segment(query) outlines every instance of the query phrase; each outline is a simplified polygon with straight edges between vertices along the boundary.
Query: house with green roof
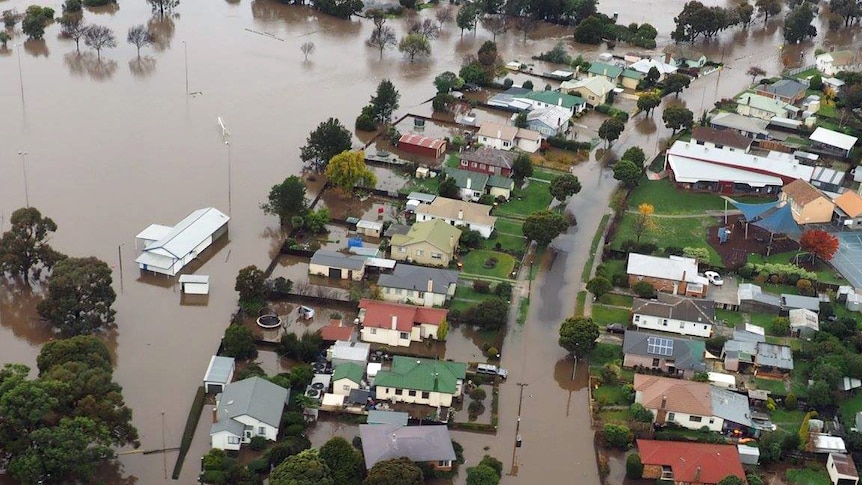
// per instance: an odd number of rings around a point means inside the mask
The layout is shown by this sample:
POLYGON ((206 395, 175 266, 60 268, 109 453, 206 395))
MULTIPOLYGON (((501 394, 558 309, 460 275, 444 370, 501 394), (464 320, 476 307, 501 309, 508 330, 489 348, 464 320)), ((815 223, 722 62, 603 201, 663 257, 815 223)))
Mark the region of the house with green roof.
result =
POLYGON ((447 223, 443 220, 435 219, 427 221, 414 223, 406 234, 394 234, 391 239, 391 259, 398 261, 405 261, 423 265, 447 267, 452 258, 457 247, 462 233, 460 229, 447 223))
POLYGON ((615 85, 618 84, 620 76, 621 76, 624 69, 618 66, 599 62, 593 62, 587 72, 588 77, 602 77, 609 81, 615 85))
POLYGON ((363 367, 354 363, 342 363, 334 368, 332 379, 333 387, 332 392, 335 394, 348 396, 352 390, 360 388, 365 372, 363 367))
POLYGON ((445 173, 447 178, 453 178, 460 190, 461 196, 464 200, 478 201, 484 195, 488 194, 495 198, 502 197, 508 200, 514 188, 514 181, 507 177, 469 171, 453 168, 446 168, 445 173))
POLYGON ((620 82, 623 88, 631 89, 635 90, 640 82, 645 76, 641 73, 633 69, 624 69, 621 75, 620 82))
POLYGON ((561 107, 567 109, 573 115, 578 114, 586 108, 586 100, 580 97, 556 91, 534 91, 518 97, 531 105, 530 110, 543 109, 554 107, 561 107))
POLYGON ((741 115, 766 120, 770 120, 774 117, 781 117, 795 119, 800 110, 794 106, 779 100, 748 92, 741 94, 736 100, 737 104, 737 112, 741 115))
POLYGON ((399 356, 395 356, 390 370, 382 370, 378 372, 375 381, 377 399, 427 405, 436 407, 443 406, 448 407, 452 405, 453 399, 459 398, 462 394, 467 365, 463 363, 399 356))

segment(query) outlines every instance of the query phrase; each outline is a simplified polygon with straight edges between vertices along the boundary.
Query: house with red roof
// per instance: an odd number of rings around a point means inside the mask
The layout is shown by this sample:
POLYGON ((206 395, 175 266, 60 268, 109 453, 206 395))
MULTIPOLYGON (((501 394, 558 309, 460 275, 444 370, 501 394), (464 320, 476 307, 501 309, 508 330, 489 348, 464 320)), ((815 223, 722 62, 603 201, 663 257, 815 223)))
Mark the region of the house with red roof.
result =
POLYGON ((345 326, 342 319, 330 319, 329 324, 321 329, 321 337, 324 342, 347 341, 352 340, 353 328, 351 325, 345 326))
POLYGON ((736 445, 707 444, 699 443, 649 440, 637 440, 637 448, 644 467, 642 478, 666 480, 676 485, 715 485, 727 476, 736 476, 747 483, 736 445))
POLYGON ((362 341, 392 346, 410 346, 411 342, 420 342, 427 338, 438 339, 438 333, 440 328, 446 321, 448 310, 374 300, 362 299, 359 304, 359 320, 361 324, 360 337, 362 341))

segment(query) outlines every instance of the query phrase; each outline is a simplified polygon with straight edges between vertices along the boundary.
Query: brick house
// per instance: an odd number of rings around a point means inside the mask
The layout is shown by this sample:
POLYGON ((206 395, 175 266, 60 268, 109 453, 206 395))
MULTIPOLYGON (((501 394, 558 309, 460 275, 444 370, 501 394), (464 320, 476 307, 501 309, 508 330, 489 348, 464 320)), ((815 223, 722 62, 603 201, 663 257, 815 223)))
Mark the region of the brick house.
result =
POLYGON ((664 258, 634 253, 630 253, 627 266, 628 281, 630 286, 640 281, 646 281, 653 285, 657 291, 696 297, 705 297, 708 290, 708 279, 698 275, 698 267, 696 259, 673 256, 664 258))
POLYGON ((637 446, 644 468, 642 477, 646 479, 664 480, 675 485, 715 485, 724 478, 731 475, 739 477, 743 483, 747 483, 737 447, 733 445, 726 445, 668 441, 637 440, 637 446))

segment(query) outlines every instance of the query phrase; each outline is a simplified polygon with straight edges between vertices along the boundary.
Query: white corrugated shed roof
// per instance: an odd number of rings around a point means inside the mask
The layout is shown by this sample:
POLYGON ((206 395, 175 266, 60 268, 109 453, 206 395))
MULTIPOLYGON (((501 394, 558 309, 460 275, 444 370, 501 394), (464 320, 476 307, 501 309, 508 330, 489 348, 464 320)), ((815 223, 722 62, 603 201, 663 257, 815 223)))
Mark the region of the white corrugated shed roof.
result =
POLYGON ((141 239, 152 241, 156 241, 161 239, 167 235, 174 227, 156 224, 152 224, 137 235, 136 238, 141 239))
POLYGON ((824 128, 818 127, 809 137, 810 140, 839 148, 845 150, 849 150, 854 146, 858 139, 855 137, 824 128))
POLYGON ((732 385, 736 385, 736 380, 733 375, 715 372, 708 372, 708 377, 709 381, 714 382, 727 384, 732 385))
POLYGON ((381 230, 383 226, 382 222, 371 221, 367 220, 360 220, 357 224, 357 228, 369 229, 377 231, 381 230))
POLYGON ((178 259, 184 257, 211 235, 229 221, 229 217, 215 208, 206 208, 194 211, 175 226, 161 238, 148 245, 144 252, 178 259))
POLYGON ((739 151, 733 151, 681 141, 676 141, 668 151, 668 160, 672 162, 676 159, 680 162, 700 161, 711 165, 744 170, 751 169, 767 172, 776 176, 792 177, 809 181, 814 171, 814 167, 800 164, 791 154, 772 152, 765 157, 750 154, 739 151))
POLYGON ((697 271, 698 267, 695 259, 672 256, 668 258, 651 256, 634 253, 630 253, 627 266, 627 273, 635 275, 695 283, 701 283, 703 278, 698 276, 697 271))
POLYGON ((731 180, 737 183, 747 184, 753 187, 783 186, 781 178, 735 168, 717 165, 688 158, 668 157, 670 167, 673 171, 674 179, 679 183, 713 182, 731 180))
POLYGON ((209 284, 209 275, 194 275, 186 274, 180 276, 178 281, 182 284, 183 283, 190 283, 209 284))
POLYGON ((397 262, 396 260, 380 258, 371 257, 366 260, 366 266, 377 267, 381 268, 390 269, 394 268, 397 262))

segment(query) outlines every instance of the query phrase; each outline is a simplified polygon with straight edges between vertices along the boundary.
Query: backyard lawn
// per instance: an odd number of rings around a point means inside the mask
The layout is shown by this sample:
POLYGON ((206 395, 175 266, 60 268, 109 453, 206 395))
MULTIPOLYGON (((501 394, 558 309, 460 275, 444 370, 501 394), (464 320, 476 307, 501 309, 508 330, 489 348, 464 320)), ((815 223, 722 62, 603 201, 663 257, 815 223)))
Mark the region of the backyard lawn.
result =
POLYGON ((744 319, 742 312, 720 309, 715 309, 715 318, 720 321, 724 321, 726 325, 730 327, 734 327, 743 323, 744 319))
POLYGON ((534 172, 531 178, 543 180, 549 182, 554 178, 562 174, 561 172, 556 172, 543 169, 534 166, 534 172))
MULTIPOLYGON (((840 284, 846 284, 846 280, 835 270, 827 264, 817 259, 813 270, 817 275, 818 281, 822 282, 840 284)), ((747 261, 751 263, 773 263, 786 264, 795 262, 795 257, 798 252, 785 252, 773 254, 768 257, 756 254, 749 254, 747 261)))
MULTIPOLYGON (((630 196, 628 202, 629 209, 636 209, 638 205, 645 202, 653 205, 656 214, 694 214, 701 213, 707 210, 723 210, 726 202, 719 196, 715 194, 690 192, 676 189, 668 179, 650 181, 644 178, 630 196)), ((758 197, 734 197, 734 199, 743 202, 767 202, 775 199, 770 199, 758 197)), ((733 206, 727 206, 732 210, 733 206)))
POLYGON ((593 398, 604 406, 611 405, 628 405, 632 403, 630 394, 623 389, 622 386, 608 386, 602 385, 593 391, 593 398))
POLYGON ((780 408, 770 413, 770 419, 781 431, 794 434, 798 432, 806 412, 797 410, 789 411, 780 408))
POLYGON ((463 257, 463 272, 474 275, 487 276, 494 278, 510 279, 515 263, 515 259, 510 255, 494 251, 486 250, 474 250, 463 257), (492 258, 496 259, 496 263, 491 267, 485 267, 490 265, 492 258))
POLYGON ((786 395, 787 392, 783 381, 768 379, 754 378, 758 389, 769 391, 771 394, 786 395))
POLYGON ((597 325, 604 326, 611 323, 617 323, 626 324, 629 320, 630 310, 626 309, 610 307, 593 303, 592 310, 592 319, 597 325))
POLYGON ((499 216, 506 216, 524 219, 533 213, 543 209, 547 209, 552 199, 549 189, 549 184, 541 181, 531 180, 527 186, 523 188, 516 188, 511 199, 507 202, 502 204, 495 210, 494 215, 499 216))
POLYGON ((414 192, 422 192, 437 195, 440 181, 440 177, 436 177, 434 178, 411 178, 399 191, 400 193, 407 194, 414 192))
MULTIPOLYGON (((706 247, 710 255, 709 263, 716 266, 722 266, 722 261, 717 252, 705 242, 707 232, 707 228, 715 224, 715 218, 708 216, 703 217, 683 218, 669 218, 653 217, 654 227, 641 236, 640 243, 653 243, 660 247, 674 246, 679 247, 706 247)), ((626 213, 622 219, 611 246, 615 249, 619 249, 625 240, 637 240, 633 228, 636 218, 635 214, 626 213)))
POLYGON ((591 353, 589 362, 591 368, 601 368, 605 363, 621 362, 623 359, 622 347, 618 345, 603 343, 598 343, 591 353))
POLYGON ((498 234, 503 234, 512 235, 516 236, 523 237, 522 222, 514 220, 501 217, 502 218, 498 218, 495 224, 495 228, 498 234))
POLYGON ((599 302, 606 305, 629 307, 631 307, 633 303, 633 298, 632 296, 616 294, 612 293, 608 293, 603 295, 599 298, 599 302))
POLYGON ((862 411, 862 393, 857 392, 856 394, 849 398, 840 401, 839 406, 842 422, 846 427, 855 427, 855 417, 857 412, 862 411))
POLYGON ((482 249, 497 249, 497 244, 500 244, 500 249, 510 251, 525 250, 526 244, 523 234, 521 221, 499 217, 494 225, 496 230, 493 237, 482 241, 482 249))
POLYGON ((814 470, 806 468, 807 469, 788 469, 786 472, 786 477, 789 483, 793 485, 831 485, 832 483, 826 470, 825 466, 821 465, 822 469, 814 470))

